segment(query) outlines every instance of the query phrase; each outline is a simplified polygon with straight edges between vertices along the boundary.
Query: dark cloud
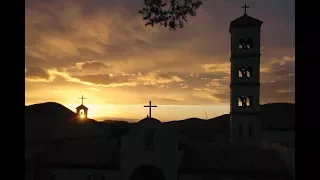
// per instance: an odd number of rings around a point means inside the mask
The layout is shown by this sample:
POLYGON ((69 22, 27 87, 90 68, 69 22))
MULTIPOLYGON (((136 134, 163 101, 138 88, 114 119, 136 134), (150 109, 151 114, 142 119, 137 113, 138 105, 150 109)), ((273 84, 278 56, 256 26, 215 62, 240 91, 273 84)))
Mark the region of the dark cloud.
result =
POLYGON ((40 58, 27 54, 25 54, 25 58, 26 66, 39 66, 45 68, 47 63, 47 62, 40 58))
POLYGON ((260 99, 262 104, 266 103, 275 102, 294 102, 295 92, 295 84, 294 77, 288 77, 285 79, 277 81, 273 81, 265 83, 262 83, 260 87, 260 99))
POLYGON ((278 63, 273 63, 270 68, 271 68, 272 72, 275 76, 293 76, 295 73, 295 61, 292 60, 286 61, 283 60, 278 63))
POLYGON ((128 46, 124 46, 123 43, 120 47, 120 45, 111 44, 107 44, 105 45, 106 51, 108 54, 109 55, 115 55, 120 54, 122 55, 130 50, 130 47, 128 46))
POLYGON ((26 68, 25 77, 28 78, 43 79, 49 80, 48 79, 50 78, 50 74, 45 70, 39 67, 31 66, 26 68))
POLYGON ((107 65, 101 62, 97 61, 91 61, 93 62, 87 61, 80 65, 82 69, 95 70, 103 68, 107 68, 110 66, 108 65, 107 65))

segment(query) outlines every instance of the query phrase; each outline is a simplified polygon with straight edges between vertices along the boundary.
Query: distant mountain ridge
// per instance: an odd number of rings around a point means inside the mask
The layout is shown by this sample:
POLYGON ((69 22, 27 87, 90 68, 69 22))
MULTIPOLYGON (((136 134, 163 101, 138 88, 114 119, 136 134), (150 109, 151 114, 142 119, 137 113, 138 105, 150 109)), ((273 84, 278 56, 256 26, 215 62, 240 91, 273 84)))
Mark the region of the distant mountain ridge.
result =
MULTIPOLYGON (((69 138, 85 136, 94 136, 98 134, 103 134, 108 132, 108 135, 114 137, 118 137, 131 129, 137 123, 130 123, 125 121, 109 120, 98 122, 92 119, 89 120, 85 123, 76 123, 79 121, 74 121, 75 113, 61 104, 51 102, 46 103, 36 104, 25 107, 26 139, 36 139, 40 137, 44 139, 55 138, 69 138)), ((212 140, 216 135, 221 134, 228 136, 230 127, 229 114, 225 114, 217 117, 206 120, 198 118, 190 118, 183 120, 179 120, 161 123, 165 126, 194 139, 212 140)), ((270 104, 261 105, 261 112, 260 114, 262 129, 267 130, 281 130, 294 131, 295 127, 295 104, 285 103, 272 103, 270 104)))
MULTIPOLYGON (((215 141, 217 137, 222 136, 228 138, 230 130, 230 114, 227 114, 206 120, 201 119, 197 118, 190 118, 186 120, 174 121, 162 123, 167 127, 179 132, 182 134, 187 136, 191 139, 205 141, 215 141)), ((261 121, 262 130, 266 130, 289 131, 295 131, 295 104, 285 103, 271 103, 269 104, 261 105, 260 119, 261 121)))
MULTIPOLYGON (((294 131, 295 129, 295 104, 289 103, 271 103, 267 104, 261 105, 260 120, 261 118, 262 129, 277 130, 290 130, 294 131)), ((174 120, 166 122, 163 122, 163 124, 180 124, 182 121, 185 126, 189 126, 192 127, 198 123, 200 123, 204 121, 215 121, 214 125, 215 124, 220 128, 224 125, 224 126, 229 125, 227 122, 230 118, 230 114, 226 114, 219 116, 205 120, 205 119, 198 118, 194 117, 186 119, 180 120, 174 120)), ((117 124, 117 123, 121 124, 132 123, 132 122, 112 120, 104 120, 106 121, 101 121, 101 122, 109 124, 117 124)))
MULTIPOLYGON (((177 120, 161 123, 165 126, 190 138, 191 139, 205 141, 215 141, 218 136, 223 136, 227 138, 229 137, 230 125, 230 114, 225 114, 220 116, 206 120, 194 117, 183 120, 177 120)), ((261 111, 260 115, 262 130, 292 131, 295 131, 295 104, 285 103, 272 103, 270 104, 261 105, 261 111)), ((130 123, 122 121, 118 123, 115 121, 111 122, 105 121, 103 122, 110 125, 111 135, 113 137, 118 137, 127 132, 137 123, 130 123)))
MULTIPOLYGON (((260 116, 262 127, 262 129, 277 130, 294 130, 295 128, 295 104, 287 103, 271 103, 267 104, 261 105, 260 110, 260 116)), ((190 126, 192 126, 194 122, 195 123, 207 121, 215 121, 215 123, 220 129, 222 123, 226 123, 230 118, 230 114, 226 114, 206 120, 199 118, 190 118, 183 120, 178 120, 166 122, 163 123, 171 124, 180 123, 178 122, 183 122, 186 124, 190 124, 190 126)), ((228 123, 224 125, 229 125, 228 123)))
POLYGON ((127 118, 123 118, 107 117, 96 117, 98 118, 94 118, 101 122, 105 121, 107 122, 116 121, 120 121, 131 122, 129 123, 134 122, 132 123, 139 121, 140 119, 127 118))

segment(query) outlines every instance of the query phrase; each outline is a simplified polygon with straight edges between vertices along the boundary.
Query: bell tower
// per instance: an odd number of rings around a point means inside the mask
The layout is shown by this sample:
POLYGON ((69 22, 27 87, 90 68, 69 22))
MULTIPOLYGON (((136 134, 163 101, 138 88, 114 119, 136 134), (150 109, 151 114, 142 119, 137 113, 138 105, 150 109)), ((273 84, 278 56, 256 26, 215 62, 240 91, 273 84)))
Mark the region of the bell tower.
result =
POLYGON ((85 119, 89 118, 87 116, 88 112, 88 108, 87 107, 83 105, 83 100, 85 99, 87 99, 82 96, 80 99, 82 99, 82 104, 76 108, 76 113, 78 118, 81 119, 85 119))
POLYGON ((230 60, 231 64, 231 73, 230 96, 230 142, 239 145, 257 145, 260 141, 261 125, 259 117, 260 111, 260 38, 262 21, 251 17, 246 14, 246 9, 249 8, 246 4, 241 8, 245 8, 245 11, 244 15, 236 19, 230 23, 229 33, 231 34, 231 56, 230 60))

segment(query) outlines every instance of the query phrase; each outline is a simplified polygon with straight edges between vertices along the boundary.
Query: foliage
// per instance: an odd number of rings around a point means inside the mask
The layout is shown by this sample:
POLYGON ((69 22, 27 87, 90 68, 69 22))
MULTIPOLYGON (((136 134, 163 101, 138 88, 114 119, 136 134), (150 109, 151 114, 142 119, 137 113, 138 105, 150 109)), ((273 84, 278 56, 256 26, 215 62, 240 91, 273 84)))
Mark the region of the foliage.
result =
POLYGON ((177 27, 181 27, 180 28, 184 27, 185 22, 187 22, 187 18, 186 20, 187 15, 195 16, 196 14, 196 9, 198 9, 202 3, 202 1, 200 0, 144 0, 144 7, 138 12, 143 16, 143 20, 145 20, 146 21, 145 26, 159 24, 167 28, 167 27, 171 30, 176 30, 177 27))

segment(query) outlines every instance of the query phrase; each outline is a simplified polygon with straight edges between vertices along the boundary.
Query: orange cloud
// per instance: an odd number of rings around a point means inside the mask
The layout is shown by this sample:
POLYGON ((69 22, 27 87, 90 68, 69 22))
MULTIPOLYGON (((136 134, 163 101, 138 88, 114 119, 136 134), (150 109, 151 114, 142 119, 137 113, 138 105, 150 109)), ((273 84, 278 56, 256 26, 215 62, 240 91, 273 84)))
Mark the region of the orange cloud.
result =
MULTIPOLYGON (((137 12, 141 0, 119 0, 115 1, 85 0, 74 1, 70 0, 57 0, 53 1, 37 0, 27 0, 26 5, 26 27, 25 31, 26 39, 25 49, 26 53, 26 95, 30 101, 34 102, 37 98, 45 100, 50 98, 53 90, 65 89, 68 93, 81 91, 108 99, 108 103, 139 103, 145 101, 144 96, 148 96, 148 98, 165 97, 161 102, 181 104, 201 104, 224 103, 229 101, 230 67, 230 35, 228 31, 229 22, 242 14, 236 2, 216 1, 209 1, 198 11, 197 16, 190 18, 185 28, 170 32, 158 27, 146 27, 137 12), (47 92, 46 96, 40 96, 38 92, 47 92)), ((268 89, 272 87, 274 91, 263 91, 262 96, 270 99, 288 101, 292 100, 290 93, 294 92, 294 64, 295 60, 294 49, 294 31, 288 27, 294 27, 292 21, 286 12, 291 9, 288 3, 282 11, 275 11, 277 15, 261 10, 251 13, 264 21, 262 34, 261 87, 268 89), (276 83, 270 84, 271 79, 276 83), (282 96, 277 95, 282 92, 282 96)), ((280 8, 273 5, 272 0, 258 2, 257 6, 269 7, 270 11, 274 8, 280 8)), ((58 93, 51 97, 63 100, 62 94, 58 93)))

